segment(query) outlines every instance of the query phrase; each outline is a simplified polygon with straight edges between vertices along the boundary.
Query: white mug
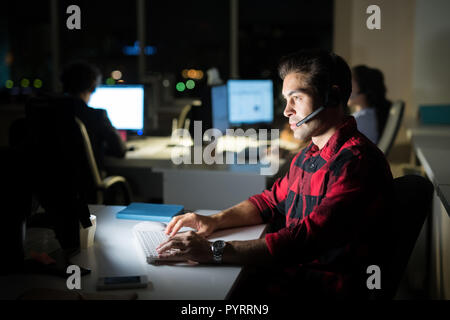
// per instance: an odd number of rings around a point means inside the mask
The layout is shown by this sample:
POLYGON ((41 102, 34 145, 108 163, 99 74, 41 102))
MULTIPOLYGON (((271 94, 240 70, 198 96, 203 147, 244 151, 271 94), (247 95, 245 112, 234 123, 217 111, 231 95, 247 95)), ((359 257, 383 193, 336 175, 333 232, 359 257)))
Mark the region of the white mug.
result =
POLYGON ((80 224, 80 248, 85 249, 89 248, 89 247, 93 246, 94 242, 94 238, 96 229, 96 216, 94 215, 90 215, 90 219, 92 224, 92 226, 87 228, 83 228, 80 224))

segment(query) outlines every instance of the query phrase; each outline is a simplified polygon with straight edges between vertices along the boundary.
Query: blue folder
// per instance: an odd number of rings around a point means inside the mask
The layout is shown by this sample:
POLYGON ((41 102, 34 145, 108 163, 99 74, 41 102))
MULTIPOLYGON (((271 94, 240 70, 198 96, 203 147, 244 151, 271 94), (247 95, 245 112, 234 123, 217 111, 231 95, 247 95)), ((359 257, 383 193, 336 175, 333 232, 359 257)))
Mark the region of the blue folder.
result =
POLYGON ((139 220, 145 220, 163 222, 169 222, 172 218, 174 216, 184 213, 184 207, 181 205, 175 205, 159 204, 145 203, 133 202, 124 209, 120 211, 116 214, 116 218, 120 219, 139 220))

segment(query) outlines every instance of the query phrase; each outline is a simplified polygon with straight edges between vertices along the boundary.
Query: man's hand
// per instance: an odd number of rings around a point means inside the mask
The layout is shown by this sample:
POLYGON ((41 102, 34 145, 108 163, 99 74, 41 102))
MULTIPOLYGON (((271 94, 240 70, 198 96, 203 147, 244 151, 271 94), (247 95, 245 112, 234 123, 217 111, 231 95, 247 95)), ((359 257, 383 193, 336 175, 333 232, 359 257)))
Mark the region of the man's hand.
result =
POLYGON ((182 215, 176 216, 170 221, 165 230, 165 233, 171 237, 177 233, 181 227, 189 227, 197 230, 197 234, 201 236, 206 237, 213 233, 217 227, 217 223, 213 217, 207 216, 199 215, 195 213, 187 213, 182 215))
MULTIPOLYGON (((161 259, 174 261, 187 260, 195 261, 201 263, 210 263, 214 262, 211 248, 211 244, 206 238, 216 230, 261 224, 263 221, 257 208, 248 199, 236 205, 212 216, 206 216, 190 213, 174 217, 167 226, 165 232, 170 237, 169 240, 159 245, 157 249, 159 255, 161 259), (183 227, 189 227, 195 229, 197 232, 192 231, 178 234, 176 233, 183 227), (170 249, 178 249, 179 252, 168 253, 170 249)), ((227 242, 227 246, 224 251, 223 259, 223 263, 236 264, 250 264, 265 263, 272 260, 266 244, 265 239, 256 239, 258 240, 238 241, 233 241, 227 242)))
POLYGON ((192 231, 184 232, 172 237, 168 240, 157 247, 157 251, 161 259, 178 261, 181 260, 188 260, 203 263, 212 263, 213 259, 211 247, 211 243, 203 237, 192 231), (179 249, 178 252, 169 253, 169 249, 179 249))

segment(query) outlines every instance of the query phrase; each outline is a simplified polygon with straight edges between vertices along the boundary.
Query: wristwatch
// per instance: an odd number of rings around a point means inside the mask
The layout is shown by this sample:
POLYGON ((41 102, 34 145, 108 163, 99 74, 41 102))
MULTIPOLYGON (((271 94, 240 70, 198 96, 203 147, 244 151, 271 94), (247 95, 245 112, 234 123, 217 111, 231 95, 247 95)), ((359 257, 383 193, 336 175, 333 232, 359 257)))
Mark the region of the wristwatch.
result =
POLYGON ((214 262, 219 264, 222 263, 223 253, 226 246, 226 242, 222 240, 217 240, 211 244, 212 254, 213 252, 213 258, 214 262))

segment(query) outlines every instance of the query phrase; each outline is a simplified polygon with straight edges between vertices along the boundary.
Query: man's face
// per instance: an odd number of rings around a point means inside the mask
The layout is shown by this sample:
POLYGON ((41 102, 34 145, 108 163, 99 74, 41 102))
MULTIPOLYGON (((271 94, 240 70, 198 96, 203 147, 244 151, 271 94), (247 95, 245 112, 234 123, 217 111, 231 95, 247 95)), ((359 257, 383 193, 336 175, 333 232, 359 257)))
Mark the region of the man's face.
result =
POLYGON ((284 79, 282 93, 286 101, 286 106, 284 111, 284 115, 289 118, 290 127, 296 139, 304 140, 304 141, 309 139, 317 134, 321 125, 320 114, 316 117, 298 127, 295 124, 313 112, 319 106, 316 106, 311 91, 306 82, 306 77, 301 73, 293 73, 288 74, 284 79))
POLYGON ((85 91, 81 93, 80 92, 79 97, 87 104, 88 104, 91 96, 92 94, 93 93, 89 91, 85 91))

